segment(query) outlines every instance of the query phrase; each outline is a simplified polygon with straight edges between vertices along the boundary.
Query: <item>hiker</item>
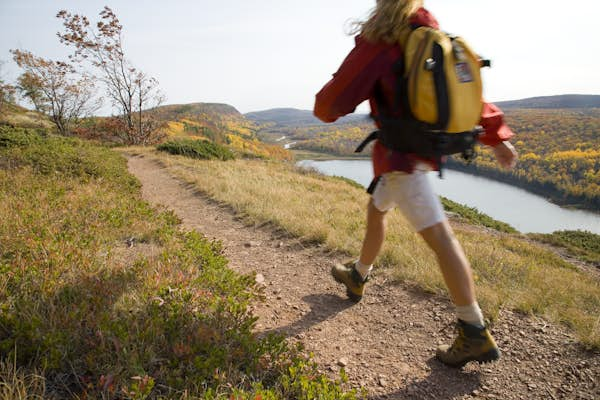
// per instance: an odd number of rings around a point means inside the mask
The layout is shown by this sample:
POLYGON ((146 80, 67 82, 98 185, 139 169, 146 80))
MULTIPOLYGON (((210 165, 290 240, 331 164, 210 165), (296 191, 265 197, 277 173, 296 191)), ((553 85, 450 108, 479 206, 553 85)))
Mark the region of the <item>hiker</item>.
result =
MULTIPOLYGON (((413 153, 394 150, 385 147, 380 140, 376 140, 372 150, 372 159, 375 177, 368 191, 371 195, 367 211, 367 228, 358 260, 334 266, 331 272, 334 278, 345 285, 350 298, 356 301, 361 299, 376 257, 381 249, 385 233, 384 217, 391 208, 398 207, 412 226, 434 252, 456 310, 458 335, 451 345, 444 345, 437 348, 436 357, 448 366, 461 367, 471 361, 486 362, 498 359, 501 353, 486 326, 474 292, 474 285, 471 267, 447 220, 439 198, 433 191, 426 173, 441 168, 441 158, 419 156, 413 153)), ((314 115, 324 122, 334 122, 340 117, 353 112, 357 106, 365 100, 369 100, 372 118, 381 130, 380 116, 382 108, 391 109, 394 115, 402 115, 402 106, 395 101, 397 82, 394 65, 403 55, 401 43, 408 30, 421 26, 439 29, 437 20, 424 8, 422 0, 378 0, 368 20, 357 24, 355 46, 333 77, 316 96, 314 115)), ((498 163, 505 168, 512 168, 516 162, 517 153, 509 141, 513 134, 503 120, 503 114, 495 105, 480 101, 481 96, 477 100, 482 109, 479 123, 484 132, 477 139, 482 144, 491 146, 498 163)))

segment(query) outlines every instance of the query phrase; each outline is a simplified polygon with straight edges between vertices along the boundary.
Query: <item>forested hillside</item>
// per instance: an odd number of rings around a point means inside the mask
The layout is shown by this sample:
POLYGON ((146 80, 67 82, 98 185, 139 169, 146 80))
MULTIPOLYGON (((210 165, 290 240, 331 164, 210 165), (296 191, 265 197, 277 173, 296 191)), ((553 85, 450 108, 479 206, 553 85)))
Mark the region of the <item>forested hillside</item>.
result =
POLYGON ((600 211, 600 109, 560 109, 556 110, 546 109, 507 109, 506 120, 517 135, 513 141, 520 155, 518 166, 512 171, 501 170, 497 165, 490 151, 486 149, 482 150, 472 166, 454 163, 454 167, 471 171, 521 186, 527 189, 550 198, 557 203, 600 211))
POLYGON ((290 157, 287 151, 278 146, 266 144, 259 141, 256 134, 259 129, 258 125, 244 117, 238 110, 228 104, 202 103, 194 103, 190 104, 162 106, 150 111, 156 118, 166 123, 165 130, 169 138, 177 138, 209 140, 215 143, 228 145, 235 151, 246 157, 257 157, 286 159, 290 157))
MULTIPOLYGON (((261 111, 251 112, 244 114, 247 119, 260 123, 274 124, 278 126, 289 126, 324 125, 319 119, 314 116, 312 111, 306 110, 302 110, 291 108, 277 108, 261 111)), ((363 122, 369 118, 367 114, 350 114, 339 119, 335 124, 341 125, 339 124, 358 123, 363 122)))
POLYGON ((547 96, 536 97, 510 101, 494 102, 500 107, 505 110, 511 108, 535 108, 552 109, 575 108, 600 108, 600 95, 585 95, 567 94, 569 95, 547 96))
POLYGON ((338 119, 335 123, 329 124, 323 123, 314 116, 312 111, 289 108, 280 108, 248 113, 244 116, 255 122, 260 128, 257 134, 262 141, 269 143, 277 143, 281 145, 287 145, 291 148, 320 152, 342 156, 350 154, 363 137, 367 135, 373 127, 370 117, 366 114, 352 114, 338 119))
MULTIPOLYGON (((259 132, 259 136, 264 140, 285 136, 287 142, 293 143, 292 148, 326 153, 339 156, 344 156, 353 155, 356 147, 373 129, 373 125, 370 121, 361 123, 354 123, 335 125, 314 125, 294 127, 275 127, 268 129, 264 129, 259 132)), ((369 154, 366 150, 364 154, 369 154)))
POLYGON ((226 142, 228 134, 235 134, 249 138, 253 136, 255 129, 255 125, 243 117, 234 107, 224 104, 202 103, 191 103, 193 104, 171 105, 161 106, 151 111, 154 116, 168 124, 167 133, 173 136, 184 135, 188 137, 197 137, 208 138, 215 141, 226 142))

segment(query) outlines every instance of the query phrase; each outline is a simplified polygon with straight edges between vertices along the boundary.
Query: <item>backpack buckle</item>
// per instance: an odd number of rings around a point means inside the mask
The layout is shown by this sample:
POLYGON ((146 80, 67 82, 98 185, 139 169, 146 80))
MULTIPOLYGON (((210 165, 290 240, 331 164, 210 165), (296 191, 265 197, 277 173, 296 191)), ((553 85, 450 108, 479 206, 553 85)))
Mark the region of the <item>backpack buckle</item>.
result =
POLYGON ((435 69, 437 62, 432 58, 427 58, 429 59, 425 60, 425 64, 424 66, 425 70, 430 71, 436 70, 435 69))

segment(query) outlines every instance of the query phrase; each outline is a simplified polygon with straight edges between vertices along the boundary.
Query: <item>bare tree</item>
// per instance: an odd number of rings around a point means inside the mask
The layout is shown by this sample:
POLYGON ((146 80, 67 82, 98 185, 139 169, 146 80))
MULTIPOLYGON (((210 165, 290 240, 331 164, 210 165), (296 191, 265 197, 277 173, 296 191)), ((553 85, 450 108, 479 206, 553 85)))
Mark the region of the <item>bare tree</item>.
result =
POLYGON ((137 123, 138 127, 137 131, 138 137, 132 138, 131 142, 146 145, 157 141, 163 136, 160 132, 164 124, 156 118, 152 117, 149 113, 143 114, 143 109, 145 105, 150 104, 157 106, 161 104, 164 100, 164 96, 161 92, 156 90, 158 83, 155 78, 150 77, 139 71, 134 81, 137 88, 137 123))
POLYGON ((100 71, 100 78, 106 86, 106 91, 114 106, 118 108, 129 132, 124 133, 127 137, 128 142, 134 144, 144 144, 152 140, 154 133, 151 129, 156 123, 145 110, 159 106, 164 100, 164 96, 158 85, 158 81, 132 66, 124 55, 122 33, 122 26, 114 12, 107 6, 99 13, 100 20, 93 26, 87 17, 61 10, 56 17, 62 19, 65 32, 59 32, 58 36, 63 44, 74 47, 74 53, 70 56, 72 60, 79 62, 88 61, 100 71))
POLYGON ((73 124, 83 116, 96 111, 100 105, 99 101, 94 101, 94 86, 93 81, 90 77, 78 74, 70 64, 64 62, 47 60, 36 56, 30 52, 21 50, 11 50, 14 60, 20 68, 24 70, 23 74, 18 78, 18 84, 17 88, 21 94, 32 102, 38 111, 48 114, 61 134, 69 134, 73 124))

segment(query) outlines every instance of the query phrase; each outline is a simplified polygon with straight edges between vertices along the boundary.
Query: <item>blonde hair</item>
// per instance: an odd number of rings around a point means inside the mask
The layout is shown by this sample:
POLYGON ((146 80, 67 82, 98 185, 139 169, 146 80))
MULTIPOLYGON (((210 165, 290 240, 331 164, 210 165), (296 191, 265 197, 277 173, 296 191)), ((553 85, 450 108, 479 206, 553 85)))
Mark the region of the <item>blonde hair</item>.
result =
POLYGON ((371 42, 383 42, 392 44, 402 42, 407 32, 410 17, 417 12, 417 10, 423 6, 423 0, 377 0, 375 7, 366 21, 355 23, 351 34, 361 33, 360 36, 371 42))

